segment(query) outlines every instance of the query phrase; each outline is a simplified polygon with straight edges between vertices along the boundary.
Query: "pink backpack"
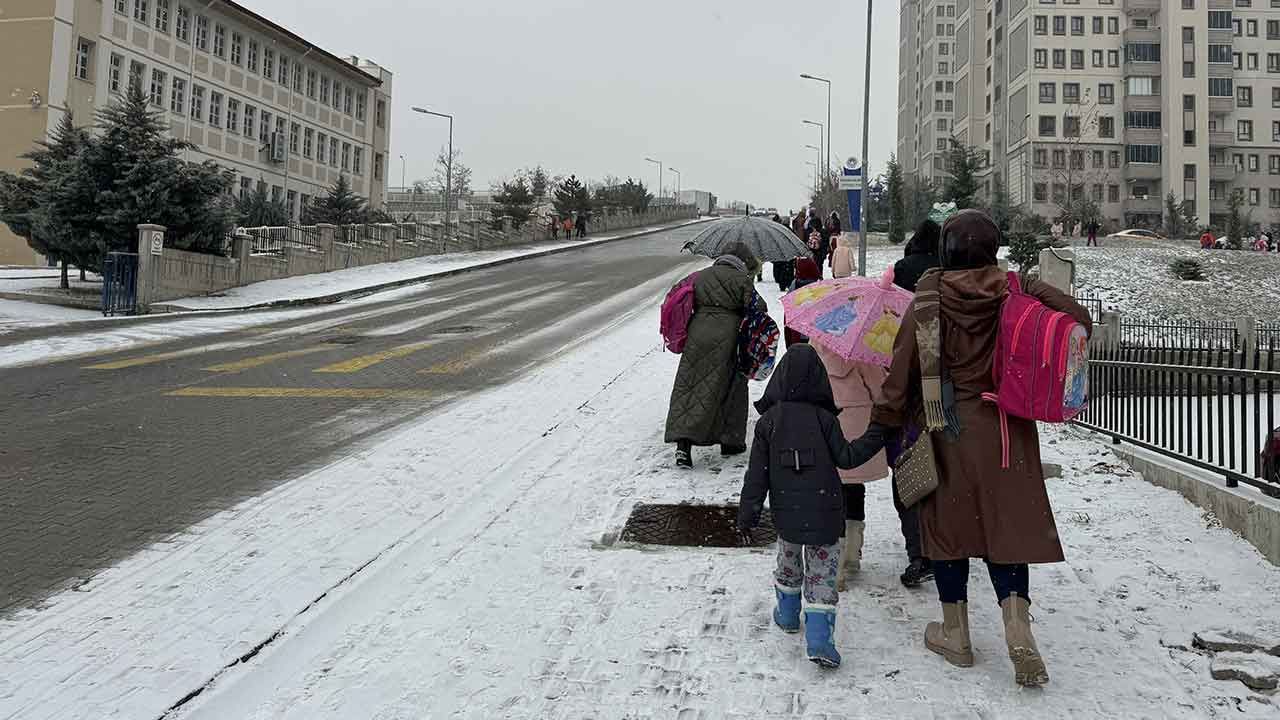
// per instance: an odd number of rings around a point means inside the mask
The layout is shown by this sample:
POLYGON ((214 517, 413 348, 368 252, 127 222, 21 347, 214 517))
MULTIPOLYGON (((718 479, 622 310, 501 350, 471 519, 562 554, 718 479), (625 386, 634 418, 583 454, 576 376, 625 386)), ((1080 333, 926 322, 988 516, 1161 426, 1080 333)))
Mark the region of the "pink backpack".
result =
POLYGON ((1004 442, 1004 467, 1008 465, 1007 416, 1052 423, 1067 422, 1083 411, 1087 404, 1088 382, 1088 332, 1067 313, 1054 311, 1032 296, 1024 293, 1017 273, 1011 271, 1008 275, 1009 293, 1001 312, 999 336, 992 370, 997 392, 984 395, 984 399, 995 402, 1000 409, 1004 442))
POLYGON ((688 327, 694 311, 694 282, 698 273, 694 272, 685 278, 669 291, 661 307, 660 320, 660 333, 668 350, 676 354, 682 353, 688 339, 688 327))

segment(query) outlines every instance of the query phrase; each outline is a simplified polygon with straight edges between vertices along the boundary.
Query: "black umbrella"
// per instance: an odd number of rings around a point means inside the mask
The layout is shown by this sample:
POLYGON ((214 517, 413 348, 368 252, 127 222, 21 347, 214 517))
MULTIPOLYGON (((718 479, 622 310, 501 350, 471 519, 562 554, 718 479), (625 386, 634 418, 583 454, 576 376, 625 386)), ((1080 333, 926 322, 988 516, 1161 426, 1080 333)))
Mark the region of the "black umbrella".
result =
POLYGON ((684 250, 712 258, 717 258, 727 253, 730 247, 737 242, 745 244, 760 261, 779 262, 811 255, 811 250, 795 236, 787 226, 761 218, 740 216, 716 221, 700 232, 684 245, 684 250))

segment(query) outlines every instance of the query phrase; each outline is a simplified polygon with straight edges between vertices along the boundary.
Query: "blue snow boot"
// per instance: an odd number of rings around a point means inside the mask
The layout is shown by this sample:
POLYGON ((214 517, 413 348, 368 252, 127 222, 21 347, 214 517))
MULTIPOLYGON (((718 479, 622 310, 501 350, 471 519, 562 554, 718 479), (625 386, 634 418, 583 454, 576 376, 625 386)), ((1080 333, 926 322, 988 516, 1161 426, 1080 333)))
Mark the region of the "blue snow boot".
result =
POLYGON ((823 605, 812 605, 805 609, 805 632, 808 658, 813 662, 825 668, 835 668, 841 665, 841 657, 833 644, 836 607, 823 605))
POLYGON ((773 613, 773 618, 776 624, 787 633, 797 633, 800 629, 801 597, 800 589, 783 588, 775 584, 775 592, 777 600, 777 605, 773 613))

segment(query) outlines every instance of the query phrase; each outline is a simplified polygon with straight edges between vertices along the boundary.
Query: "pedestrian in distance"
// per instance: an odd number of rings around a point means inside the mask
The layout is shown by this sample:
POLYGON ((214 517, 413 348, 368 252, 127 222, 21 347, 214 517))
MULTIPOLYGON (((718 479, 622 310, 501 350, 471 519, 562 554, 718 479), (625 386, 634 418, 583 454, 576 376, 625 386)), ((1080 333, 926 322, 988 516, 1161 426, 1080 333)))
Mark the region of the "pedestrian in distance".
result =
MULTIPOLYGON (((780 292, 786 292, 795 275, 795 260, 771 261, 772 276, 774 281, 778 286, 780 292)), ((775 214, 772 219, 784 227, 790 228, 787 222, 782 219, 779 215, 775 214)))
POLYGON ((1099 247, 1098 235, 1100 228, 1099 222, 1095 219, 1091 219, 1088 224, 1086 229, 1087 233, 1087 246, 1099 247))
POLYGON ((587 237, 587 231, 588 219, 586 213, 579 213, 576 220, 577 238, 581 239, 587 237))
MULTIPOLYGON (((989 217, 977 210, 964 210, 949 218, 942 228, 940 251, 942 268, 924 275, 917 288, 917 301, 905 313, 895 345, 893 361, 866 433, 854 443, 856 460, 870 459, 893 433, 919 416, 919 407, 932 407, 934 422, 944 419, 945 429, 932 433, 938 488, 918 503, 925 551, 933 562, 943 621, 927 624, 925 646, 954 665, 967 668, 975 663, 969 631, 967 586, 970 558, 984 559, 1002 612, 1007 648, 1019 686, 1041 686, 1050 679, 1030 627, 1029 564, 1062 562, 1064 557, 1044 482, 1036 422, 1002 414, 982 396, 995 392, 992 366, 1000 330, 1001 309, 1009 293, 1008 276, 996 264, 1001 232, 989 217), (923 294, 937 298, 937 304, 919 305, 923 294)), ((1029 281, 1023 290, 1050 309, 1065 313, 1088 330, 1092 328, 1088 312, 1073 299, 1044 282, 1029 281)))
POLYGON ((549 224, 551 236, 551 239, 557 240, 559 236, 560 224, 557 218, 553 214, 549 219, 549 224))
POLYGON ((574 222, 571 215, 566 215, 562 222, 562 227, 566 240, 572 239, 574 228, 574 222))
POLYGON ((1072 231, 1072 237, 1077 238, 1081 237, 1082 231, 1082 224, 1078 219, 1074 225, 1072 231))
POLYGON ((801 344, 785 354, 772 374, 762 399, 755 404, 761 416, 756 426, 748 470, 742 488, 737 526, 746 545, 768 498, 778 538, 774 582, 776 605, 773 611, 774 622, 787 633, 799 632, 803 609, 807 658, 823 667, 837 668, 842 660, 834 644, 836 610, 838 604, 837 577, 841 562, 841 539, 845 532, 843 493, 838 469, 851 468, 855 459, 837 418, 840 411, 834 400, 829 379, 814 349, 801 344))
POLYGON ((1064 225, 1062 219, 1056 219, 1051 228, 1051 236, 1055 243, 1062 239, 1064 231, 1064 225))
POLYGON ((824 235, 826 239, 826 243, 828 255, 828 262, 832 265, 833 271, 833 277, 837 277, 834 273, 834 257, 838 239, 842 236, 842 225, 838 213, 834 211, 831 212, 824 225, 824 235))
POLYGON ((845 240, 842 234, 837 233, 831 236, 831 248, 830 261, 833 278, 845 278, 850 277, 857 271, 857 264, 852 255, 852 249, 845 240))
POLYGON ((828 252, 828 239, 825 225, 815 208, 810 207, 805 226, 805 241, 810 248, 819 271, 819 279, 822 279, 823 269, 828 252))
POLYGON ((1206 226, 1200 237, 1200 248, 1206 250, 1214 249, 1216 242, 1216 240, 1211 229, 1206 226))
MULTIPOLYGON (((821 280, 821 274, 815 261, 810 256, 795 260, 795 276, 789 288, 790 293, 803 287, 821 280)), ((795 344, 808 343, 808 337, 786 326, 784 321, 783 335, 785 347, 789 348, 795 344)))
POLYGON ((743 243, 738 242, 708 268, 700 270, 694 282, 694 310, 688 326, 687 338, 671 394, 665 430, 665 442, 676 444, 676 464, 681 467, 692 467, 692 447, 720 445, 722 456, 733 456, 747 452, 748 380, 737 368, 736 358, 738 334, 746 311, 753 300, 763 303, 755 293, 752 278, 759 270, 760 263, 743 243))

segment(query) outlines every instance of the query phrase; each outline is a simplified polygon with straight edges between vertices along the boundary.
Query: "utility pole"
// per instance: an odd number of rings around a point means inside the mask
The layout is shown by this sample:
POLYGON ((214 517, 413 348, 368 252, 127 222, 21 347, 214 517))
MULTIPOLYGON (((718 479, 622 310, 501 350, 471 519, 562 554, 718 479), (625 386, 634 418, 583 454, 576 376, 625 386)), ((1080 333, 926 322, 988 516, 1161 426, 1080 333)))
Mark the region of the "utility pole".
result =
POLYGON ((869 230, 867 226, 867 207, 869 200, 869 184, 868 180, 869 168, 869 122, 872 33, 872 16, 873 0, 867 0, 866 48, 864 86, 864 104, 862 158, 862 176, 861 189, 859 245, 858 266, 860 275, 866 276, 867 234, 869 230))

